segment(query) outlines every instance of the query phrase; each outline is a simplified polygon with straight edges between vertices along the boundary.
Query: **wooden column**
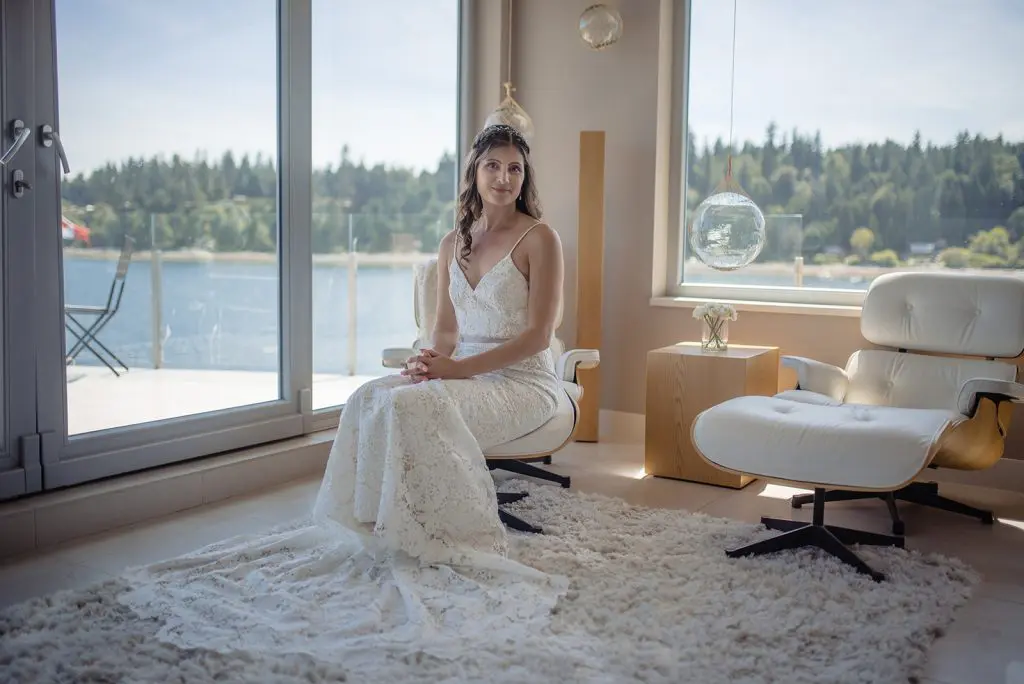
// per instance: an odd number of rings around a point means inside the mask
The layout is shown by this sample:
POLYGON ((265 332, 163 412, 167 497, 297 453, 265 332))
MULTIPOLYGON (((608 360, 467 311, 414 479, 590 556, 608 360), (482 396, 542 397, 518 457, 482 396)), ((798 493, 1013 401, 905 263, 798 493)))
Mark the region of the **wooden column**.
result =
MULTIPOLYGON (((605 200, 605 131, 581 131, 580 136, 577 246, 577 282, 576 347, 601 350, 605 200)), ((598 423, 601 393, 600 367, 578 371, 578 380, 584 391, 580 404, 581 414, 576 436, 576 441, 597 442, 599 430, 598 423)))

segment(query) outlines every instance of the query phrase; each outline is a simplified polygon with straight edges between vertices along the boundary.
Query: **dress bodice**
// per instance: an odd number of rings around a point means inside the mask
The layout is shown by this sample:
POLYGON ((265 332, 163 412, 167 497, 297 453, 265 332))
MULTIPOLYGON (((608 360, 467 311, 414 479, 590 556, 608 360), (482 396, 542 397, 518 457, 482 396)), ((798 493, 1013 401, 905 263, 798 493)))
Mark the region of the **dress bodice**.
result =
POLYGON ((510 253, 485 273, 474 289, 454 258, 449 262, 450 278, 449 292, 455 312, 460 338, 468 342, 500 342, 510 339, 526 330, 529 290, 527 280, 515 265, 510 253))
MULTIPOLYGON (((456 357, 476 354, 516 337, 527 329, 528 321, 529 285, 527 278, 519 271, 512 258, 514 247, 481 278, 474 289, 454 257, 449 262, 449 293, 455 313, 459 334, 456 357)), ((550 347, 509 367, 502 371, 537 373, 554 378, 554 352, 550 347)))

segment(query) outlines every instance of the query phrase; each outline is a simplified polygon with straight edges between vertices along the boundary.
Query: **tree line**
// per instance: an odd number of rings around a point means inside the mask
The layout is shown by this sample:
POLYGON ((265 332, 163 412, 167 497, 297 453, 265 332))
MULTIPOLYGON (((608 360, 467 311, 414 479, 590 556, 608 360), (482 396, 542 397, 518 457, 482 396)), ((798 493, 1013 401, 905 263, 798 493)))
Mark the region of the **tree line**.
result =
MULTIPOLYGON (((791 260, 798 255, 817 263, 844 262, 896 266, 906 262, 937 260, 951 267, 1024 267, 1024 144, 961 132, 950 145, 923 144, 918 132, 908 146, 891 141, 823 149, 820 134, 808 135, 796 130, 782 134, 774 123, 767 128, 763 145, 747 142, 733 152, 733 177, 769 218, 768 241, 759 261, 791 260), (798 230, 785 230, 794 214, 798 230), (771 225, 781 226, 773 236, 771 225)), ((693 210, 724 178, 729 151, 720 139, 698 148, 695 135, 689 135, 687 207, 693 210)))
MULTIPOLYGON (((261 156, 236 158, 230 151, 214 162, 201 155, 190 161, 176 155, 170 158, 130 159, 119 165, 109 164, 65 182, 62 188, 63 215, 90 229, 92 247, 119 247, 124 235, 131 235, 139 249, 159 248, 165 250, 202 249, 220 252, 242 251, 273 252, 277 244, 277 172, 273 160, 261 156)), ((407 244, 432 252, 454 221, 456 162, 452 153, 444 154, 434 169, 417 173, 409 169, 354 163, 345 146, 337 164, 312 171, 312 246, 315 253, 346 252, 350 244, 349 223, 352 229, 351 240, 359 251, 386 252, 407 244)))
MULTIPOLYGON (((820 134, 780 133, 774 123, 767 128, 763 143, 746 142, 733 153, 733 177, 769 217, 769 242, 758 261, 790 260, 800 254, 809 262, 899 264, 917 260, 938 260, 949 266, 1024 267, 1024 143, 961 133, 949 144, 923 143, 918 133, 908 146, 891 141, 823 149, 820 134)), ((123 235, 130 234, 140 248, 150 247, 152 234, 159 249, 272 252, 277 242, 277 174, 273 160, 261 156, 236 158, 229 152, 212 162, 204 156, 139 159, 104 166, 65 182, 63 188, 64 216, 91 229, 93 247, 119 246, 123 235)), ((404 248, 435 251, 438 239, 453 226, 458 166, 453 154, 445 153, 434 169, 417 173, 409 169, 352 162, 346 146, 337 163, 313 171, 313 248, 316 253, 344 252, 350 247, 349 222, 358 251, 383 252, 404 248)), ((698 147, 695 133, 688 136, 688 208, 695 208, 723 179, 729 150, 720 139, 698 147)))

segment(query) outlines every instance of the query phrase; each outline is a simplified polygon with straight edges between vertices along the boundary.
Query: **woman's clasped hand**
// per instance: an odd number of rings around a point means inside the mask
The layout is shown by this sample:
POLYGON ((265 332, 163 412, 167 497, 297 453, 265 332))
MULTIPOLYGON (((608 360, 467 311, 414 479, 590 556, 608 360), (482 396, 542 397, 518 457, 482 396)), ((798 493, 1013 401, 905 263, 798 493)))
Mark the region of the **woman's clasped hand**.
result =
POLYGON ((446 380, 455 379, 464 379, 469 377, 465 372, 462 362, 441 353, 433 349, 424 349, 417 355, 409 357, 406 361, 406 367, 400 373, 409 377, 415 382, 438 379, 446 380))

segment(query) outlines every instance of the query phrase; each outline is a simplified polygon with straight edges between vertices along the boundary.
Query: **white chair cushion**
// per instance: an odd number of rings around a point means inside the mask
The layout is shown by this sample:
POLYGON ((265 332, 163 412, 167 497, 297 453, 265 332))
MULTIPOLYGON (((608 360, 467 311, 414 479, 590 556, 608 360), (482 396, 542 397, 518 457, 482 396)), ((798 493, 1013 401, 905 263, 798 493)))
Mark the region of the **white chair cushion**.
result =
POLYGON ((415 265, 413 269, 414 291, 414 318, 417 328, 417 344, 425 346, 430 345, 433 333, 437 302, 437 261, 436 257, 415 265))
POLYGON ((941 272, 912 272, 884 274, 873 281, 864 299, 861 317, 861 333, 870 343, 891 348, 984 357, 1015 358, 1024 351, 1024 278, 1006 275, 941 272))
POLYGON ((563 446, 573 432, 576 421, 575 397, 579 397, 579 387, 570 383, 563 383, 567 391, 559 394, 556 415, 539 428, 523 436, 506 443, 485 449, 485 457, 490 458, 502 458, 529 457, 551 453, 563 446), (575 395, 570 399, 570 393, 575 395))
POLYGON ((891 491, 913 480, 934 455, 934 445, 948 427, 964 418, 954 411, 897 408, 859 405, 826 406, 772 397, 742 396, 712 407, 698 416, 693 425, 693 443, 707 460, 724 468, 758 477, 825 487, 839 487, 877 491, 891 491))
POLYGON ((841 406, 842 402, 835 399, 827 395, 806 390, 798 390, 794 389, 781 392, 775 395, 776 398, 823 406, 841 406))
POLYGON ((845 403, 925 409, 941 409, 958 412, 958 397, 963 386, 969 380, 980 377, 1011 381, 1015 379, 1017 370, 1015 365, 1003 362, 876 350, 859 350, 851 356, 846 369, 849 382, 844 399, 845 403))
POLYGON ((838 401, 842 400, 845 395, 848 385, 848 378, 845 370, 816 360, 803 357, 784 355, 780 361, 782 366, 793 369, 797 371, 799 388, 828 396, 838 401))

